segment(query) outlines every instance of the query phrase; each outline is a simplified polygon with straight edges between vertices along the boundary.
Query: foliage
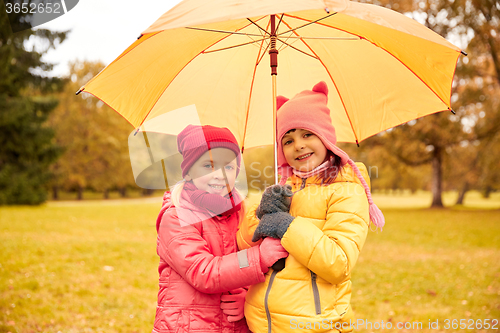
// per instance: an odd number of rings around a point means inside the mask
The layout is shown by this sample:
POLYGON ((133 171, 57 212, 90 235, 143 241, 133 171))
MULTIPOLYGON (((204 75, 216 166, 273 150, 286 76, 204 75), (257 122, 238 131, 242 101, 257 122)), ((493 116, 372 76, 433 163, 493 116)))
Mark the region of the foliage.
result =
POLYGON ((262 191, 267 187, 274 184, 274 158, 273 153, 274 155, 273 147, 269 146, 259 147, 244 150, 243 159, 245 163, 246 173, 249 190, 262 191))
POLYGON ((48 116, 57 104, 56 100, 47 97, 47 93, 59 89, 61 85, 61 80, 45 77, 39 73, 52 67, 52 65, 41 60, 43 54, 64 40, 65 32, 53 32, 41 29, 36 31, 29 29, 13 34, 3 3, 0 3, 0 144, 2 148, 0 152, 0 204, 38 204, 46 200, 46 191, 45 184, 50 179, 49 166, 57 157, 60 151, 53 141, 53 131, 44 124, 48 116), (41 50, 27 49, 27 41, 33 39, 47 44, 46 48, 41 50))
POLYGON ((94 76, 105 66, 101 63, 85 62, 75 62, 70 65, 70 77, 64 90, 59 96, 60 104, 51 116, 50 121, 51 126, 57 129, 56 136, 56 142, 64 148, 64 153, 58 161, 53 165, 52 170, 56 176, 52 184, 53 188, 59 188, 63 190, 79 190, 79 194, 85 188, 89 188, 106 193, 112 189, 123 189, 134 184, 128 151, 128 136, 133 129, 125 120, 114 111, 94 97, 87 94, 81 94, 75 97, 75 92, 86 82, 94 76))

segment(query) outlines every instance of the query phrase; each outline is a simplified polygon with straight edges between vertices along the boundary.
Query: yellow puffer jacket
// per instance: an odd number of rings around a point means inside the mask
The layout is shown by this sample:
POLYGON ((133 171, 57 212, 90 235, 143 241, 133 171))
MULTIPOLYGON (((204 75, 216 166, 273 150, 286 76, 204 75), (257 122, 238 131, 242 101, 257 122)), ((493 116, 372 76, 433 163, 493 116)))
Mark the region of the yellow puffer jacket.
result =
MULTIPOLYGON (((363 186, 350 167, 346 165, 334 183, 327 186, 321 186, 319 180, 314 176, 304 180, 295 176, 291 177, 287 183, 292 185, 294 193, 289 213, 295 218, 284 235, 281 242, 283 246, 290 254, 286 260, 285 268, 280 273, 270 269, 266 276, 265 282, 251 286, 246 296, 245 314, 249 328, 253 333, 304 332, 348 332, 353 330, 348 324, 351 319, 354 323, 353 313, 350 305, 351 293, 351 274, 365 241, 369 225, 369 206, 363 186)), ((259 221, 255 216, 256 206, 249 210, 239 229, 237 237, 240 249, 252 246, 251 237, 259 221)), ((357 162, 358 167, 369 185, 369 178, 365 166, 357 162)))

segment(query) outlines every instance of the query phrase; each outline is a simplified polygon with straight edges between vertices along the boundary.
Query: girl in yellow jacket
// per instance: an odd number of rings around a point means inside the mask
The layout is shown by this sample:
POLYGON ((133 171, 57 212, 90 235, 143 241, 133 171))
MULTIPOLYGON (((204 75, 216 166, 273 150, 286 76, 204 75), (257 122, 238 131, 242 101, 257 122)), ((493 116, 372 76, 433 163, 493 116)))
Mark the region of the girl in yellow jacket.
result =
POLYGON ((365 241, 370 221, 381 228, 385 222, 381 212, 373 203, 368 183, 369 179, 364 165, 354 163, 347 154, 336 146, 336 137, 327 106, 328 89, 325 82, 319 82, 311 91, 305 90, 289 100, 283 96, 278 97, 277 131, 278 163, 281 178, 280 185, 274 185, 265 191, 259 206, 249 211, 238 232, 238 241, 240 248, 252 246, 262 237, 280 238, 282 246, 289 252, 283 267, 273 266, 266 275, 265 282, 251 286, 246 296, 245 314, 250 330, 255 333, 300 332, 351 332, 355 322, 350 304, 351 292, 351 273, 365 241))

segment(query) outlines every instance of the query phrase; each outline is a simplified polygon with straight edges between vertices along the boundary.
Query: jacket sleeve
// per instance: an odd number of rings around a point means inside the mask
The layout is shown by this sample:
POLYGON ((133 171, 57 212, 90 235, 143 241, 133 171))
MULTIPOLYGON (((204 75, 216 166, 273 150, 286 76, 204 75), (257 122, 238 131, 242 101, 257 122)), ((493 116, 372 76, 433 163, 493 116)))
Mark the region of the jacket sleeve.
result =
POLYGON ((300 217, 295 218, 282 238, 282 246, 301 263, 322 278, 333 284, 338 284, 344 281, 350 274, 358 258, 367 235, 369 222, 369 205, 364 190, 361 185, 354 183, 342 183, 342 188, 339 188, 328 198, 326 220, 322 230, 306 218, 300 217))
POLYGON ((237 235, 237 239, 238 249, 242 250, 243 249, 247 249, 260 244, 262 241, 262 239, 256 242, 252 242, 251 240, 256 229, 260 221, 256 216, 255 212, 259 204, 255 204, 249 208, 251 209, 246 209, 246 213, 243 216, 239 224, 237 235))
POLYGON ((198 291, 205 293, 219 293, 261 282, 266 280, 260 266, 259 248, 257 247, 222 256, 215 256, 210 250, 207 243, 202 237, 199 230, 193 225, 180 226, 175 209, 171 209, 164 214, 158 230, 158 255, 173 269, 198 291))

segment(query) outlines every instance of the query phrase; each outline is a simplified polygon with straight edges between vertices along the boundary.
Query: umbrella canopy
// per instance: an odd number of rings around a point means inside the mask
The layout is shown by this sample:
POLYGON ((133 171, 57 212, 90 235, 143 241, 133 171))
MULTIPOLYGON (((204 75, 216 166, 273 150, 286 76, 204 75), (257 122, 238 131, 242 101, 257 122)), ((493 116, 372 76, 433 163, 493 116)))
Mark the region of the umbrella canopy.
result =
POLYGON ((247 148, 273 144, 273 99, 268 56, 271 40, 270 15, 276 14, 276 48, 278 53, 277 93, 290 97, 322 80, 327 82, 330 91, 328 104, 339 142, 358 142, 387 129, 424 115, 450 109, 451 87, 457 60, 461 51, 442 37, 406 16, 382 7, 343 0, 320 1, 316 0, 249 0, 185 0, 163 15, 141 35, 139 39, 81 89, 99 98, 123 116, 136 128, 147 120, 191 104, 196 104, 200 123, 230 128, 242 147, 247 148))

